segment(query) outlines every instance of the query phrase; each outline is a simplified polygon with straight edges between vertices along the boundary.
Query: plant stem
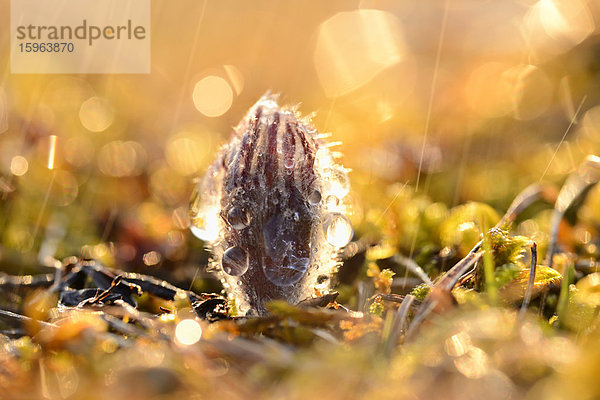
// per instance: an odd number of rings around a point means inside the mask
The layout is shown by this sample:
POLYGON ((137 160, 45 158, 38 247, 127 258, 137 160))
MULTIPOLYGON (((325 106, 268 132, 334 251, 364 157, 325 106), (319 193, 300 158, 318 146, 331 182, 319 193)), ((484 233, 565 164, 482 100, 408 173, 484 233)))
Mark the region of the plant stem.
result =
POLYGON ((496 285, 494 272, 495 268, 493 256, 491 246, 490 239, 488 235, 484 235, 483 243, 482 245, 484 250, 483 259, 484 273, 486 285, 486 289, 488 293, 489 299, 492 306, 497 306, 498 302, 498 291, 496 285))

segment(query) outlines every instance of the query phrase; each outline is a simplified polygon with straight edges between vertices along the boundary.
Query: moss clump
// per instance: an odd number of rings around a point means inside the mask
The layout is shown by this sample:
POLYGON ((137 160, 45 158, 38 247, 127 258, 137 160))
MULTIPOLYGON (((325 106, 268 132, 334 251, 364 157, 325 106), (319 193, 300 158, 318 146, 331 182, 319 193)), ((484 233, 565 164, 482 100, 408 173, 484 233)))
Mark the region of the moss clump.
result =
POLYGON ((380 317, 383 315, 384 310, 384 306, 382 301, 380 297, 377 297, 370 306, 369 309, 369 313, 380 317))
POLYGON ((412 289, 412 290, 409 295, 413 295, 416 299, 423 301, 427 295, 428 295, 432 288, 425 284, 421 284, 412 289))
POLYGON ((505 264, 494 271, 496 287, 501 288, 518 277, 520 272, 520 268, 514 264, 505 264))
POLYGON ((515 235, 516 236, 511 236, 508 231, 498 228, 491 228, 488 233, 488 237, 490 241, 491 247, 494 253, 494 257, 495 265, 500 266, 508 264, 519 264, 525 253, 531 245, 532 241, 527 237, 515 235))

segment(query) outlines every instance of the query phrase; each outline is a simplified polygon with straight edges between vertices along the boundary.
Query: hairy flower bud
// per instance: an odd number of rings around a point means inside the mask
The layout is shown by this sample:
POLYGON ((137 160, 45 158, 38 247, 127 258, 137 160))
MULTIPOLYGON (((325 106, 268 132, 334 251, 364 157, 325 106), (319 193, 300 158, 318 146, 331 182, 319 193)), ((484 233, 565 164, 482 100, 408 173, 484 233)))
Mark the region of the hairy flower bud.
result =
POLYGON ((327 292, 331 275, 339 266, 338 253, 352 238, 352 228, 347 217, 345 198, 349 190, 348 171, 336 163, 328 146, 307 119, 302 119, 294 109, 278 107, 275 96, 265 96, 258 101, 235 129, 230 143, 224 146, 193 194, 191 204, 192 232, 205 242, 212 254, 210 265, 221 280, 231 300, 236 302, 240 314, 262 314, 266 312, 265 304, 270 300, 283 299, 295 303, 310 297, 317 291, 322 294, 327 292))

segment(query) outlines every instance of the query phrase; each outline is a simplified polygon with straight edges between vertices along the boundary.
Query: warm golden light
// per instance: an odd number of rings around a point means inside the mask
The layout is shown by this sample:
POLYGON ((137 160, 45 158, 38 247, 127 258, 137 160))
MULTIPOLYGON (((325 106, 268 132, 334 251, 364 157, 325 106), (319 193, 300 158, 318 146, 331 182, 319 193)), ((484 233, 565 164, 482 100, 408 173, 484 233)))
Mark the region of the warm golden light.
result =
POLYGON ((202 329, 200 325, 196 320, 192 319, 185 319, 178 323, 175 330, 175 335, 176 343, 186 346, 192 345, 198 342, 202 335, 202 329))
POLYGON ((150 266, 154 266, 160 263, 162 258, 160 254, 156 251, 152 251, 143 255, 143 261, 145 265, 150 266))
POLYGON ((403 60, 406 51, 403 41, 403 37, 398 19, 392 14, 378 10, 359 9, 355 11, 338 13, 321 24, 318 34, 314 57, 315 66, 322 86, 329 97, 334 97, 348 93, 360 87, 368 82, 383 70, 403 60))
POLYGON ((151 172, 150 181, 150 190, 155 197, 169 204, 175 204, 182 198, 188 196, 186 182, 187 184, 186 178, 181 176, 174 170, 166 165, 161 165, 151 172))
POLYGON ((523 35, 533 56, 542 56, 563 53, 584 40, 595 31, 595 23, 585 0, 540 0, 529 9, 524 18, 523 35))
POLYGON ((498 117, 511 113, 516 118, 522 120, 531 120, 541 115, 548 107, 552 98, 553 88, 548 76, 539 68, 533 65, 525 64, 520 64, 513 66, 496 62, 481 64, 470 76, 465 87, 466 99, 471 109, 483 117, 491 118, 498 117))
MULTIPOLYGON (((600 197, 600 160, 600 0, 277 1, 109 0, 96 3, 120 3, 105 13, 90 13, 71 39, 43 43, 26 20, 33 16, 46 37, 55 27, 68 34, 70 23, 56 21, 74 7, 56 7, 56 13, 26 13, 20 23, 12 3, 36 4, 31 0, 0 1, 0 14, 4 16, 0 73, 0 398, 62 399, 92 397, 137 399, 240 398, 265 397, 303 399, 318 393, 337 399, 600 399, 597 371, 600 364, 600 197), (76 54, 83 49, 74 38, 97 26, 111 36, 120 24, 138 25, 148 16, 144 40, 121 38, 118 42, 148 46, 153 53, 145 73, 18 73, 11 63, 15 51, 41 68, 55 56, 69 57, 68 50, 56 52, 56 42, 74 41, 76 54), (148 6, 142 15, 129 15, 127 3, 148 6)), ((106 64, 115 60, 97 45, 119 43, 103 36, 84 47, 103 54, 106 64)), ((80 5, 95 0, 51 0, 80 5)), ((142 54, 119 50, 133 61, 142 54)))
POLYGON ((586 137, 596 142, 600 141, 600 106, 596 106, 589 109, 585 114, 583 118, 583 124, 584 130, 586 137))
POLYGON ((49 149, 48 164, 47 166, 50 170, 54 169, 54 165, 55 159, 56 150, 57 136, 55 135, 50 135, 49 138, 50 142, 49 143, 49 149))
POLYGON ((460 332, 445 340, 445 347, 447 354, 453 357, 459 357, 464 355, 470 350, 471 346, 471 339, 469 335, 465 332, 460 332))
POLYGON ((223 67, 235 92, 236 95, 240 95, 244 87, 244 77, 242 73, 241 73, 239 69, 232 65, 224 65, 223 67))
POLYGON ((4 91, 2 87, 0 87, 0 134, 4 132, 8 129, 8 116, 7 107, 6 96, 4 91))
POLYGON ((511 67, 508 65, 496 62, 489 62, 481 65, 472 72, 465 86, 465 90, 467 103, 472 111, 483 117, 491 118, 498 117, 508 114, 512 108, 512 92, 513 88, 510 81, 502 75, 511 67))
POLYGON ((207 163, 211 148, 210 145, 211 141, 209 135, 202 135, 189 132, 183 132, 170 139, 167 143, 165 151, 166 160, 170 167, 183 176, 188 176, 196 174, 207 163))
POLYGON ((79 117, 83 126, 90 131, 95 132, 101 132, 107 129, 114 121, 114 110, 111 104, 105 99, 97 97, 92 97, 82 103, 79 113, 79 117))
POLYGON ((60 206, 66 206, 72 203, 77 198, 79 191, 78 183, 74 175, 67 171, 63 170, 58 170, 52 188, 53 195, 55 203, 60 206))
POLYGON ((488 373, 489 369, 489 359, 486 353, 479 348, 471 346, 467 353, 456 359, 454 362, 456 369, 466 377, 472 379, 479 379, 488 373))
POLYGON ((29 165, 27 160, 24 156, 17 155, 12 158, 10 166, 10 170, 13 175, 18 176, 22 176, 26 174, 28 170, 29 165))
POLYGON ((530 120, 536 118, 544 113, 547 109, 551 101, 553 90, 552 84, 546 74, 539 68, 533 65, 522 64, 511 68, 505 73, 507 78, 511 81, 513 86, 512 109, 514 117, 520 120, 530 120))
POLYGON ((182 206, 172 211, 172 218, 173 222, 177 228, 182 229, 186 229, 190 227, 190 220, 187 206, 182 206))
POLYGON ((543 26, 547 34, 555 39, 562 40, 566 39, 573 44, 577 44, 584 40, 595 28, 593 19, 587 6, 586 1, 578 0, 541 0, 536 4, 539 7, 540 17, 543 26))
POLYGON ((98 156, 98 165, 101 171, 107 175, 117 177, 132 176, 140 173, 146 161, 146 153, 142 146, 135 142, 131 141, 114 141, 107 144, 100 149, 98 156))
POLYGON ((89 138, 81 136, 77 136, 66 141, 64 145, 64 152, 66 161, 76 167, 82 167, 88 165, 92 161, 94 154, 94 149, 92 141, 89 138))
POLYGON ((233 92, 231 87, 225 79, 217 76, 207 76, 196 83, 193 92, 193 101, 197 110, 208 117, 217 117, 222 115, 229 110, 233 102, 233 92))

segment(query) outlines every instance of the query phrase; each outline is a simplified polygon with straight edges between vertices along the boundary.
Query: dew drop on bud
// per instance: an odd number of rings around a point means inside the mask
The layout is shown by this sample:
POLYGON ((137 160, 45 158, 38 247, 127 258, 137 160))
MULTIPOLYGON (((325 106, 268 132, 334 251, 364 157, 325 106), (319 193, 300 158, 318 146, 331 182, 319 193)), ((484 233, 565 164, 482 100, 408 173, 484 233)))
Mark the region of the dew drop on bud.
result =
POLYGON ((336 196, 332 195, 329 195, 326 199, 326 204, 328 208, 333 208, 339 205, 339 200, 336 196))
POLYGON ((309 195, 308 200, 308 202, 312 205, 316 205, 320 203, 322 197, 320 192, 321 191, 315 190, 309 195))
POLYGON ((345 171, 338 166, 327 168, 324 172, 324 181, 323 186, 326 192, 330 194, 334 195, 339 198, 342 198, 347 195, 350 189, 350 183, 347 175, 345 171))
POLYGON ((217 208, 211 202, 210 196, 201 196, 199 188, 196 188, 193 193, 190 203, 190 215, 191 225, 190 229, 195 236, 204 241, 209 243, 217 239, 219 235, 219 220, 217 208))
POLYGON ((351 239, 353 234, 353 230, 350 222, 346 216, 340 213, 332 213, 326 216, 323 226, 327 242, 328 242, 335 247, 341 248, 348 244, 351 239))
POLYGON ((303 277, 307 270, 310 262, 310 259, 306 257, 297 257, 290 253, 284 257, 282 263, 267 263, 263 264, 263 270, 265 275, 270 282, 278 286, 290 286, 297 282, 303 277))
POLYGON ((239 207, 234 207, 228 212, 227 219, 231 226, 237 230, 243 229, 249 225, 250 219, 249 215, 246 211, 239 207))
POLYGON ((248 255, 240 246, 231 247, 224 252, 222 262, 223 271, 227 274, 233 276, 239 276, 243 274, 248 270, 249 264, 248 255))
POLYGON ((210 210, 202 210, 204 211, 192 216, 191 220, 192 224, 190 228, 193 234, 200 239, 206 242, 211 242, 217 239, 219 235, 218 218, 216 214, 210 210))
POLYGON ((283 162, 284 167, 288 169, 292 169, 294 166, 294 159, 290 157, 290 158, 285 157, 284 160, 284 164, 283 162))

